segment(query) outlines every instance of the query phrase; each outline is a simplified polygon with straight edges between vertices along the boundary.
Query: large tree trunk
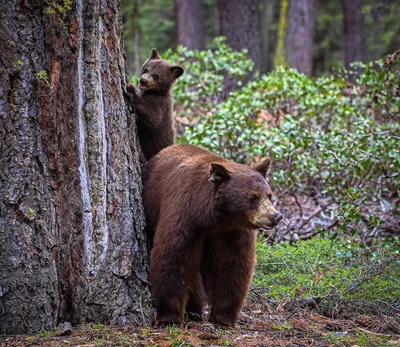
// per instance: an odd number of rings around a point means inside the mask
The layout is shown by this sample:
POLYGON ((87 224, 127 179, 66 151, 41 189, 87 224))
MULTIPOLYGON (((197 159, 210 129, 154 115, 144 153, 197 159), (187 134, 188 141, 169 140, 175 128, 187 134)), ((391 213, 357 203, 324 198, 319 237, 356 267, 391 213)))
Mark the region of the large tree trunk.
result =
POLYGON ((203 4, 202 0, 175 0, 176 21, 177 31, 177 43, 185 46, 191 49, 205 49, 205 35, 204 12, 203 4))
POLYGON ((366 59, 366 54, 365 33, 363 17, 361 10, 362 4, 362 0, 343 0, 344 19, 345 49, 345 64, 347 68, 351 62, 356 61, 362 61, 366 59))
POLYGON ((297 69, 301 72, 309 76, 312 74, 313 48, 313 40, 316 18, 316 5, 315 0, 290 0, 289 3, 288 29, 286 43, 287 63, 288 61, 289 66, 297 69))
POLYGON ((141 182, 134 125, 123 98, 127 77, 118 0, 76 0, 69 9, 67 1, 59 1, 62 11, 51 2, 39 0, 1 1, 0 7, 0 201, 0 333, 11 334, 54 327, 60 321, 68 320, 75 324, 85 321, 96 321, 112 324, 148 324, 152 315, 148 276, 148 261, 141 194, 141 182))
POLYGON ((228 44, 235 50, 248 49, 249 56, 254 62, 257 69, 261 71, 263 67, 262 54, 262 41, 260 21, 261 14, 260 7, 260 0, 218 0, 217 4, 218 6, 220 30, 220 34, 227 37, 228 44))

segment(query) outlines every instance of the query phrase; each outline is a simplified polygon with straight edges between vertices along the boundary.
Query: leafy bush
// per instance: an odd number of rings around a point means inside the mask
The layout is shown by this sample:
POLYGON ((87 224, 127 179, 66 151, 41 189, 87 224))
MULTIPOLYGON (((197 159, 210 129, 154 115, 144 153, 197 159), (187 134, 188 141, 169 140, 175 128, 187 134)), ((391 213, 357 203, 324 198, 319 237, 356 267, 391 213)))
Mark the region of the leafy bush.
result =
POLYGON ((273 185, 280 193, 277 204, 279 208, 287 208, 288 218, 278 231, 281 238, 296 239, 329 230, 335 238, 340 230, 354 236, 352 244, 368 246, 380 232, 392 235, 399 232, 400 160, 400 118, 399 65, 398 52, 384 60, 355 64, 351 70, 338 70, 334 75, 316 78, 310 78, 293 69, 281 67, 267 75, 255 78, 252 82, 233 92, 224 100, 223 81, 229 77, 241 82, 251 73, 253 66, 245 51, 235 52, 225 45, 222 38, 215 42, 216 49, 204 51, 191 51, 181 47, 174 53, 170 50, 165 58, 184 64, 187 71, 178 82, 174 90, 177 121, 184 127, 179 141, 193 144, 209 149, 235 161, 251 163, 266 155, 271 156, 274 162, 273 185), (304 197, 316 199, 314 206, 305 211, 308 203, 304 197), (346 78, 351 74, 356 76, 354 84, 349 85, 346 78))
POLYGON ((349 300, 371 300, 380 299, 395 302, 400 296, 400 256, 394 251, 384 250, 374 253, 351 250, 347 247, 323 238, 317 237, 308 241, 293 245, 286 243, 267 247, 264 242, 257 242, 257 256, 259 260, 256 267, 254 285, 262 285, 267 288, 271 297, 279 299, 285 299, 299 297, 326 297, 332 300, 336 299, 349 300))

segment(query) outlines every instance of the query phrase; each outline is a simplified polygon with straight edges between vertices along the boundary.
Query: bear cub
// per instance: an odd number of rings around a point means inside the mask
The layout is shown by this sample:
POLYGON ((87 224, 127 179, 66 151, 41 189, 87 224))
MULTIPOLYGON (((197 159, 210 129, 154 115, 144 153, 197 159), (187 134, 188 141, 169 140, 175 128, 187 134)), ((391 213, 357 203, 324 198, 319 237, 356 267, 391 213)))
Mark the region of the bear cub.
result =
POLYGON ((266 179, 270 164, 269 158, 252 167, 229 161, 213 153, 191 145, 175 145, 164 149, 143 166, 144 192, 144 203, 150 236, 154 240, 150 258, 150 278, 158 316, 156 324, 183 324, 185 310, 192 317, 202 318, 207 302, 211 305, 209 320, 219 325, 236 327, 239 313, 245 302, 251 284, 255 263, 256 229, 275 227, 283 217, 274 207, 271 201, 271 190, 266 179))
POLYGON ((171 89, 174 82, 183 74, 184 70, 182 66, 172 65, 162 59, 157 50, 153 47, 149 57, 142 66, 138 90, 132 83, 127 86, 127 95, 130 102, 136 110, 136 121, 141 152, 141 163, 149 160, 160 151, 164 148, 175 143, 175 129, 173 117, 173 99, 171 89))

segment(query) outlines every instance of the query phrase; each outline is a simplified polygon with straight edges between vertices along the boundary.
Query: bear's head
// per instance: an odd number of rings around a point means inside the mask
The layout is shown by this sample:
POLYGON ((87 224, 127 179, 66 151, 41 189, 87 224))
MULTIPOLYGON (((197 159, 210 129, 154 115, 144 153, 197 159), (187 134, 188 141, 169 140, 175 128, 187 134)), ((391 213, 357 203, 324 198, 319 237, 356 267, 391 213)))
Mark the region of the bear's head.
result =
POLYGON ((139 88, 143 91, 148 92, 164 93, 169 91, 174 81, 182 75, 184 71, 183 67, 177 65, 173 66, 166 61, 162 59, 158 52, 156 48, 153 48, 148 59, 145 62, 142 67, 141 72, 139 88))
POLYGON ((272 203, 272 193, 266 178, 270 167, 271 159, 267 158, 253 167, 232 163, 211 163, 209 180, 215 185, 215 200, 217 211, 236 227, 241 228, 272 228, 279 224, 283 217, 274 207, 272 203))

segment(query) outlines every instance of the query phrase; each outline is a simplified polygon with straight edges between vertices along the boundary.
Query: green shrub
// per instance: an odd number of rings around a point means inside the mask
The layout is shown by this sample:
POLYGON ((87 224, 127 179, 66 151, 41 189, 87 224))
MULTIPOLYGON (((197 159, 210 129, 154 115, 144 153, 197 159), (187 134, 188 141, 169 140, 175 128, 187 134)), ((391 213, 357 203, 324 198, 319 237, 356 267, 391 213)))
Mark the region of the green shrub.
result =
POLYGON ((257 254, 258 262, 255 273, 254 284, 263 286, 268 289, 268 296, 279 299, 292 299, 298 297, 325 297, 330 300, 372 300, 379 299, 394 303, 400 296, 400 257, 395 251, 382 250, 373 254, 368 252, 354 252, 347 247, 320 237, 293 245, 286 243, 267 247, 264 242, 259 241, 257 245, 257 254))
MULTIPOLYGON (((399 219, 400 173, 400 122, 399 63, 398 54, 375 62, 354 64, 353 68, 347 71, 343 69, 328 77, 310 78, 293 69, 280 67, 267 75, 257 77, 250 83, 230 94, 226 100, 222 100, 224 78, 230 76, 240 82, 251 73, 253 65, 246 55, 246 51, 234 52, 225 44, 222 38, 215 41, 216 48, 205 51, 191 51, 180 46, 175 53, 169 51, 165 58, 183 64, 187 71, 178 81, 174 89, 177 120, 184 124, 180 142, 194 144, 216 152, 229 159, 250 164, 265 155, 271 156, 274 164, 272 185, 280 192, 289 192, 298 196, 317 196, 328 201, 329 211, 333 216, 330 223, 324 223, 311 227, 317 233, 328 229, 335 238, 339 230, 356 237, 354 244, 369 245, 382 230, 390 231, 399 219), (346 76, 358 73, 354 85, 348 85, 346 76), (394 223, 382 226, 394 219, 394 223)), ((305 218, 298 217, 297 228, 305 218)))

